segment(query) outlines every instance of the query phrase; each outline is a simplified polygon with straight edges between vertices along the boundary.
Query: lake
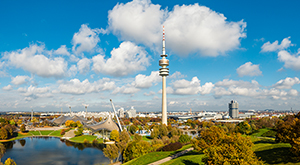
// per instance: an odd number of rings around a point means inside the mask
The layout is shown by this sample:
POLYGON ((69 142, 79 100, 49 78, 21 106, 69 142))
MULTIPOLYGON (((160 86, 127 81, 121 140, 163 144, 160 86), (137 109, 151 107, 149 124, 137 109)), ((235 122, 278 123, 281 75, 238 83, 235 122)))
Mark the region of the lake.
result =
POLYGON ((8 158, 12 158, 18 165, 36 165, 34 164, 43 165, 47 165, 51 164, 60 165, 100 165, 104 164, 105 165, 110 163, 110 160, 104 156, 102 150, 104 146, 103 144, 99 144, 95 145, 89 144, 87 145, 79 143, 75 143, 64 140, 60 140, 60 138, 52 137, 28 137, 22 139, 10 142, 3 143, 6 148, 6 152, 1 160, 2 162, 8 158))

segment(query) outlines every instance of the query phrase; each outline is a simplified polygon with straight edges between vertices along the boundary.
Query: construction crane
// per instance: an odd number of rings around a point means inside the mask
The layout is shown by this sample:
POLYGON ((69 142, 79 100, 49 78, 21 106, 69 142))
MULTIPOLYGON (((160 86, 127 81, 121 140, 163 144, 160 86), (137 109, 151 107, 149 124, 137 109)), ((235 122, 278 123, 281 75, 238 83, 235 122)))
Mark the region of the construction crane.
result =
POLYGON ((118 122, 119 127, 122 133, 123 129, 122 131, 122 126, 121 125, 117 114, 113 103, 111 98, 110 101, 112 105, 112 107, 113 109, 118 122))

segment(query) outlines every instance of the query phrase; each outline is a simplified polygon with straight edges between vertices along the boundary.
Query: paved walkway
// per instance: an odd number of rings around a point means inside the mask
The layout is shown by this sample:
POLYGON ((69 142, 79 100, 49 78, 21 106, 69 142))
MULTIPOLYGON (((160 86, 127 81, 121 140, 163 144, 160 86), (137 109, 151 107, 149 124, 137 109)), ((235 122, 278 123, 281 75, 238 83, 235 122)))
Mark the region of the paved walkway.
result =
POLYGON ((148 164, 151 165, 159 165, 168 161, 176 158, 192 150, 194 150, 194 148, 192 147, 190 148, 189 148, 185 150, 175 154, 168 157, 155 162, 148 164))
POLYGON ((59 130, 64 128, 61 127, 36 127, 32 128, 26 128, 27 131, 33 131, 48 130, 59 130))
POLYGON ((64 136, 63 135, 64 138, 69 139, 73 137, 75 137, 75 132, 74 134, 75 130, 71 130, 67 132, 66 132, 64 136))

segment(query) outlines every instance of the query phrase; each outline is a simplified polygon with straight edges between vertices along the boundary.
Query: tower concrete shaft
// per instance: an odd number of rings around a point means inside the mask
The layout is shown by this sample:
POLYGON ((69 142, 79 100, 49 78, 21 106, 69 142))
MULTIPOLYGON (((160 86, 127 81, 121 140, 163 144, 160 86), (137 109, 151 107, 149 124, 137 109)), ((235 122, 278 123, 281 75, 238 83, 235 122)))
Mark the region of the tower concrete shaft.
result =
POLYGON ((162 45, 163 43, 162 52, 162 56, 161 54, 162 59, 159 60, 159 66, 161 66, 159 73, 160 76, 162 76, 162 124, 168 125, 167 124, 167 105, 166 88, 166 76, 170 75, 169 74, 169 68, 166 67, 169 66, 169 60, 165 58, 167 57, 167 56, 165 52, 165 37, 164 26, 163 28, 163 40, 162 45))

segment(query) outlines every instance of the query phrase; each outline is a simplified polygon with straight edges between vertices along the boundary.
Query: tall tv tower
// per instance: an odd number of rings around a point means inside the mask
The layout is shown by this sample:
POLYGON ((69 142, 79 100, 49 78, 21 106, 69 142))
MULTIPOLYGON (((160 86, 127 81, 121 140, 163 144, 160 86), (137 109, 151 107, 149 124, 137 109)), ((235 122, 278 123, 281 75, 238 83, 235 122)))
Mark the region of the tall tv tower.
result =
POLYGON ((159 60, 159 66, 161 66, 159 73, 160 76, 162 76, 162 124, 168 125, 167 124, 167 106, 166 89, 166 76, 170 75, 169 74, 169 68, 166 67, 169 66, 169 60, 165 58, 167 57, 167 56, 165 52, 165 36, 164 25, 163 27, 163 38, 162 45, 163 43, 162 52, 162 56, 161 54, 162 59, 159 60))

